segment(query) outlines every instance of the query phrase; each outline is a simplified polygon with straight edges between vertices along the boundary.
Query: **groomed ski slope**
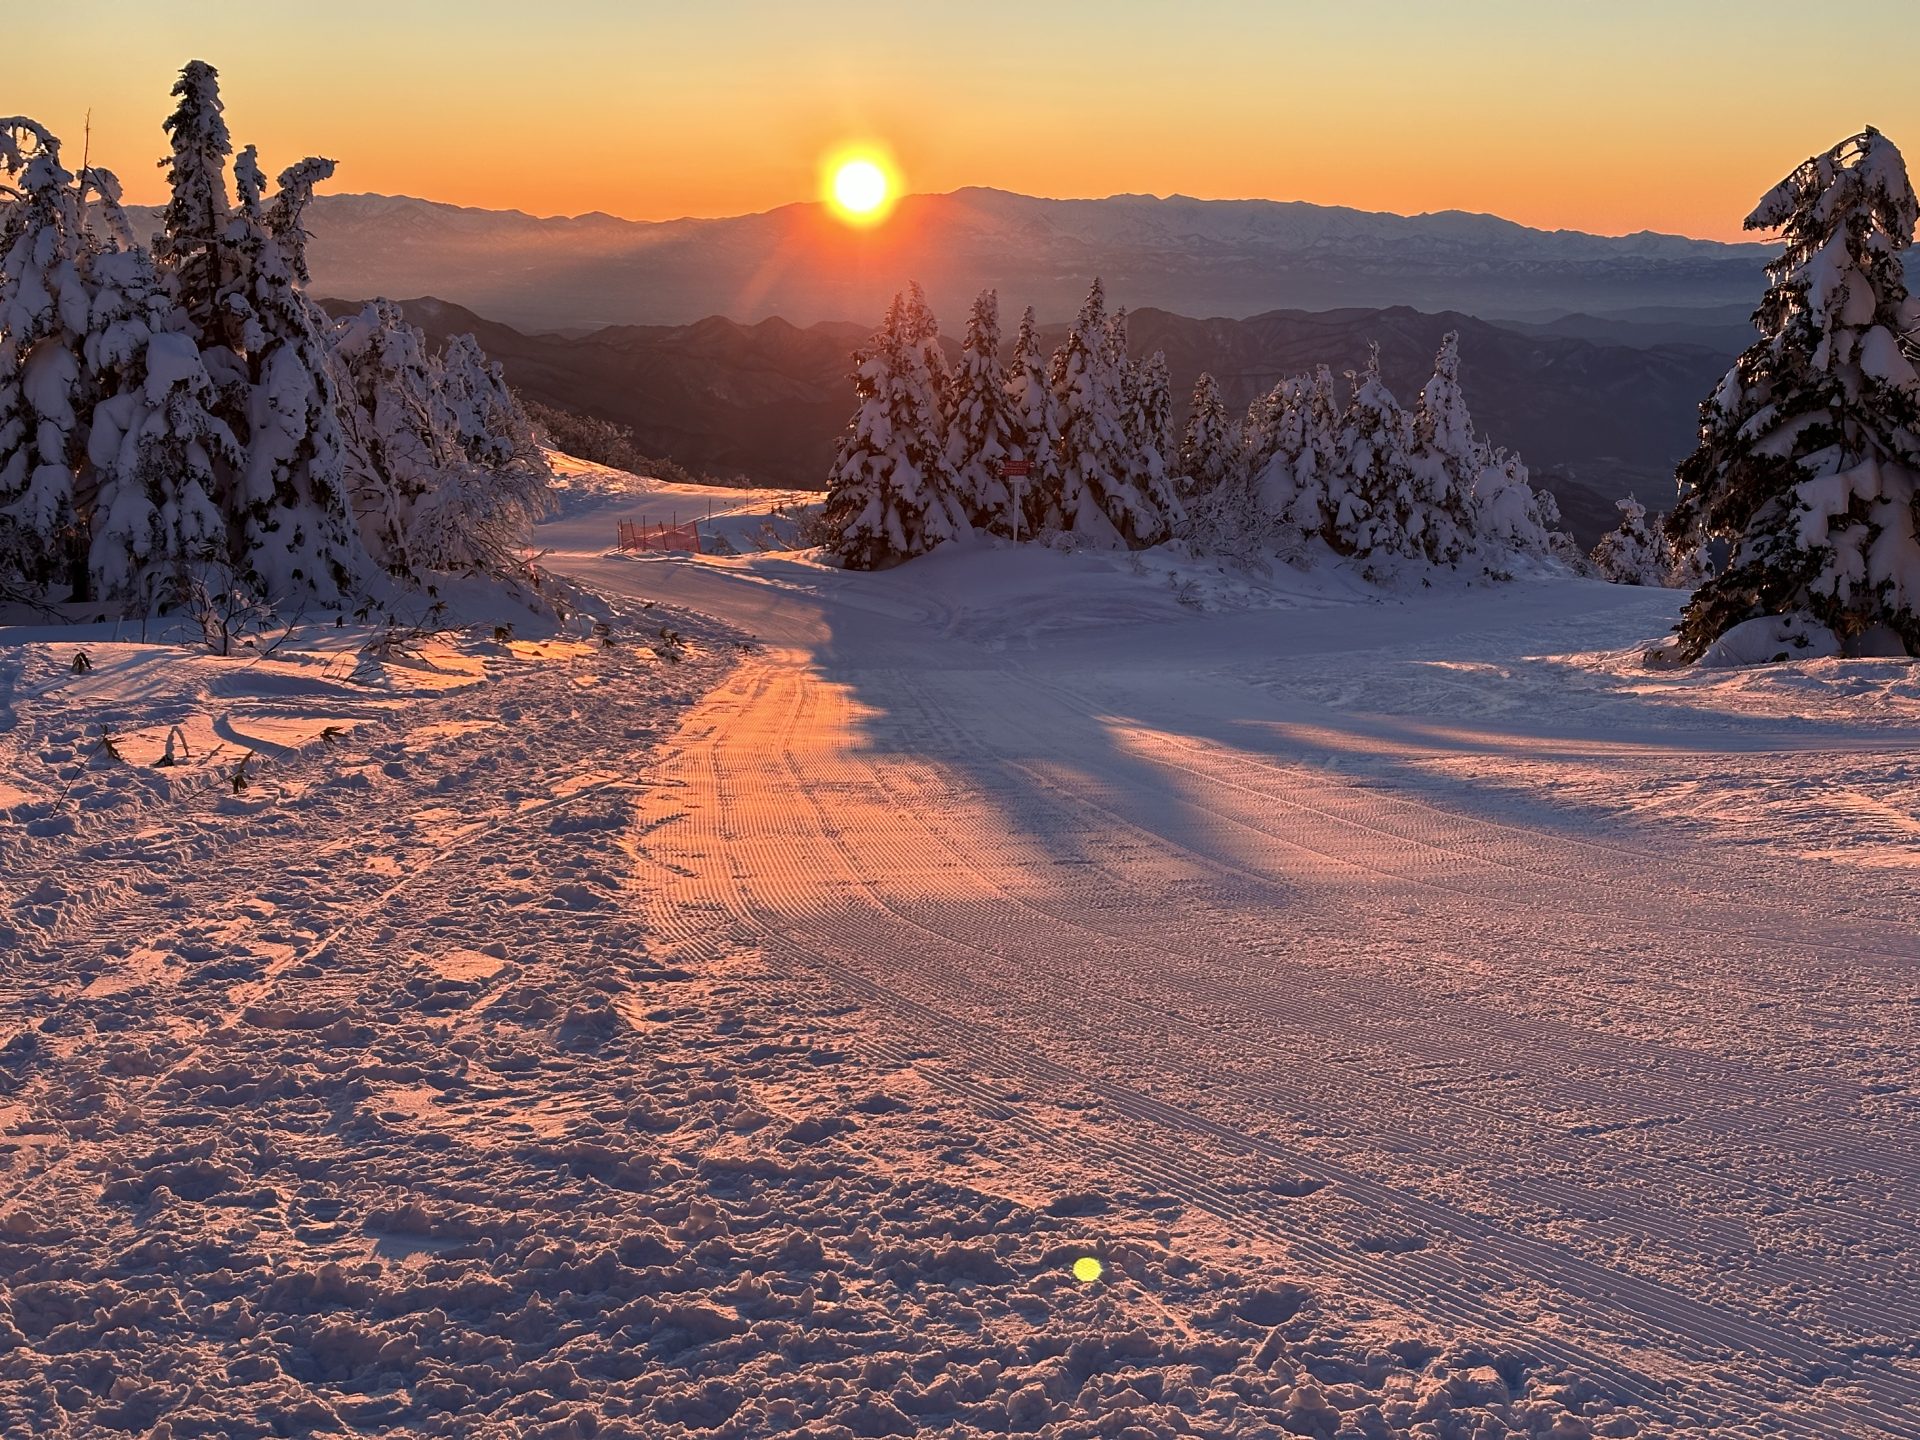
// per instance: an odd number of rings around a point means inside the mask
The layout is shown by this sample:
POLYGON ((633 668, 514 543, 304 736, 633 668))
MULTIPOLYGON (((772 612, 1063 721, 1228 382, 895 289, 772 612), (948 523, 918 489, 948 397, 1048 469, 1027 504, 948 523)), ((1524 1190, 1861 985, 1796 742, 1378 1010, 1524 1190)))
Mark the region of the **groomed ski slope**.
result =
POLYGON ((1560 580, 1373 600, 1324 576, 1254 586, 1162 560, 965 547, 866 577, 773 551, 766 496, 730 497, 735 558, 608 556, 613 520, 649 506, 582 475, 575 504, 543 533, 553 564, 616 597, 620 643, 509 665, 263 763, 252 790, 134 788, 96 761, 70 818, 35 766, 66 749, 53 655, 8 660, 17 830, 8 835, 0 1000, 0 1434, 864 1436, 1920 1436, 1920 920, 1920 684, 1905 663, 1824 661, 1761 671, 1649 675, 1631 657, 1673 620, 1676 595, 1560 580), (678 663, 649 648, 663 625, 688 637, 678 663))
POLYGON ((810 575, 790 564, 597 566, 596 582, 721 614, 764 643, 694 714, 703 736, 675 760, 641 876, 652 924, 697 966, 744 952, 861 1010, 871 1065, 907 1065, 993 1140, 966 1162, 970 1181, 1043 1204, 1060 1193, 1115 1198, 1093 1229, 1128 1235, 1165 1205, 1194 1219, 1213 1258, 1323 1288, 1346 1307, 1586 1378, 1664 1431, 1920 1436, 1920 923, 1912 904, 1920 872, 1920 689, 1906 664, 1826 662, 1779 672, 1663 679, 1636 671, 1631 647, 1670 624, 1677 595, 1573 582, 1195 617, 1105 559, 1004 551, 940 554, 885 576, 810 575))

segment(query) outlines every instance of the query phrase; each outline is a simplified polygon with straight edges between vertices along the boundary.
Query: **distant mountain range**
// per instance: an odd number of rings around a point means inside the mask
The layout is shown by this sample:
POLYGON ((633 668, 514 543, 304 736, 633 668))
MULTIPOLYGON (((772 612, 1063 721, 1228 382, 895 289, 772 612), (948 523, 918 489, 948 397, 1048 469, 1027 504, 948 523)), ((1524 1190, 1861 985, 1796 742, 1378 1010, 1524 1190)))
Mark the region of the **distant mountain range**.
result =
POLYGON ((1618 318, 1718 325, 1753 310, 1772 246, 1713 242, 1649 233, 1618 237, 1532 229, 1491 216, 1452 211, 1409 217, 1297 202, 1219 201, 1128 195, 1088 200, 1052 200, 980 188, 904 198, 884 226, 851 229, 815 203, 725 219, 634 222, 602 214, 550 219, 377 195, 321 195, 308 212, 316 294, 397 296, 432 294, 525 329, 574 331, 611 324, 682 325, 714 314, 749 323, 776 316, 803 326, 828 319, 873 324, 893 292, 916 278, 951 323, 980 288, 995 286, 1012 314, 1031 303, 1042 320, 1064 321, 1074 314, 1092 276, 1104 277, 1112 304, 1242 318, 1278 310, 1400 306, 1548 323, 1576 311, 1601 324, 1618 318))
MULTIPOLYGON (((1215 373, 1230 404, 1241 408, 1278 380, 1325 362, 1338 371, 1362 365, 1369 343, 1380 343, 1384 377, 1403 403, 1411 403, 1429 374, 1441 335, 1460 331, 1463 386, 1481 431, 1495 442, 1519 450, 1560 500, 1576 534, 1589 544, 1618 520, 1612 502, 1632 490, 1656 510, 1671 499, 1673 467, 1693 446, 1698 402, 1725 371, 1736 348, 1667 343, 1623 345, 1531 328, 1506 328, 1458 312, 1424 313, 1404 307, 1272 312, 1241 319, 1191 319, 1150 306, 1130 313, 1133 353, 1166 352, 1181 401, 1201 369, 1215 373)), ((852 407, 849 355, 872 327, 841 322, 799 327, 778 318, 747 325, 718 316, 679 326, 617 326, 574 337, 527 333, 437 298, 404 302, 408 316, 434 339, 472 331, 517 387, 536 400, 627 424, 642 449, 696 469, 747 474, 769 485, 820 486, 852 407)), ((1065 337, 1058 324, 1042 335, 1049 347, 1065 337)))

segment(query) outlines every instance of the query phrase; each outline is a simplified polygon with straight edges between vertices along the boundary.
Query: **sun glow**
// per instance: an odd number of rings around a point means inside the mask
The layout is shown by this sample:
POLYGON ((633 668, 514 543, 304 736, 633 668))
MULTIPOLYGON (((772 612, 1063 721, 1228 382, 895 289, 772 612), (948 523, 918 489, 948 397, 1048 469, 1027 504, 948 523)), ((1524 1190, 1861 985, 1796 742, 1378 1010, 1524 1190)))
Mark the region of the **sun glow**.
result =
POLYGON ((849 151, 832 157, 825 168, 825 197, 840 218, 851 224, 864 226, 879 223, 893 207, 897 186, 891 168, 881 156, 870 151, 849 151))

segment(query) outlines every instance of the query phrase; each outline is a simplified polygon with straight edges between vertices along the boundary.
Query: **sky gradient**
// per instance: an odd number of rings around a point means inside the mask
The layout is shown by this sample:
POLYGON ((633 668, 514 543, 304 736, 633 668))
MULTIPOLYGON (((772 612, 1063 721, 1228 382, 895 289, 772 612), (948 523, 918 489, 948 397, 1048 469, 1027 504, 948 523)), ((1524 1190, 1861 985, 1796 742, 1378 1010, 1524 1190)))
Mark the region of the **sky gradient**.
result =
POLYGON ((1920 22, 1917 0, 1854 0, 1843 34, 1823 33, 1815 0, 1611 0, 1610 4, 1408 0, 1001 3, 898 9, 869 3, 522 3, 332 0, 327 5, 80 3, 33 8, 11 25, 5 110, 34 116, 63 136, 76 163, 89 109, 94 160, 118 171, 135 202, 158 198, 169 86, 183 61, 201 57, 219 67, 235 144, 257 143, 269 174, 309 152, 340 161, 333 191, 375 191, 550 215, 602 210, 640 220, 741 213, 817 197, 822 156, 863 140, 885 147, 912 192, 987 185, 1051 197, 1127 192, 1310 201, 1408 213, 1450 208, 1494 213, 1531 225, 1615 234, 1647 229, 1732 239, 1756 198, 1799 160, 1871 122, 1903 144, 1920 148, 1920 89, 1910 79, 1920 22))

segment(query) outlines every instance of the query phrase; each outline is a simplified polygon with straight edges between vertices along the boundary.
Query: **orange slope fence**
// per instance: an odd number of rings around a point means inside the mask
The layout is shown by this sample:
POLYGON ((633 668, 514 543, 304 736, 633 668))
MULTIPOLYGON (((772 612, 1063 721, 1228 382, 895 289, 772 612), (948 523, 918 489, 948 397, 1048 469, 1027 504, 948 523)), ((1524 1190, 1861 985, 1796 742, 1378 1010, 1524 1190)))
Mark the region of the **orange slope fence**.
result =
POLYGON ((697 523, 650 523, 643 520, 638 522, 621 520, 617 524, 617 546, 622 551, 647 551, 703 553, 697 523))

